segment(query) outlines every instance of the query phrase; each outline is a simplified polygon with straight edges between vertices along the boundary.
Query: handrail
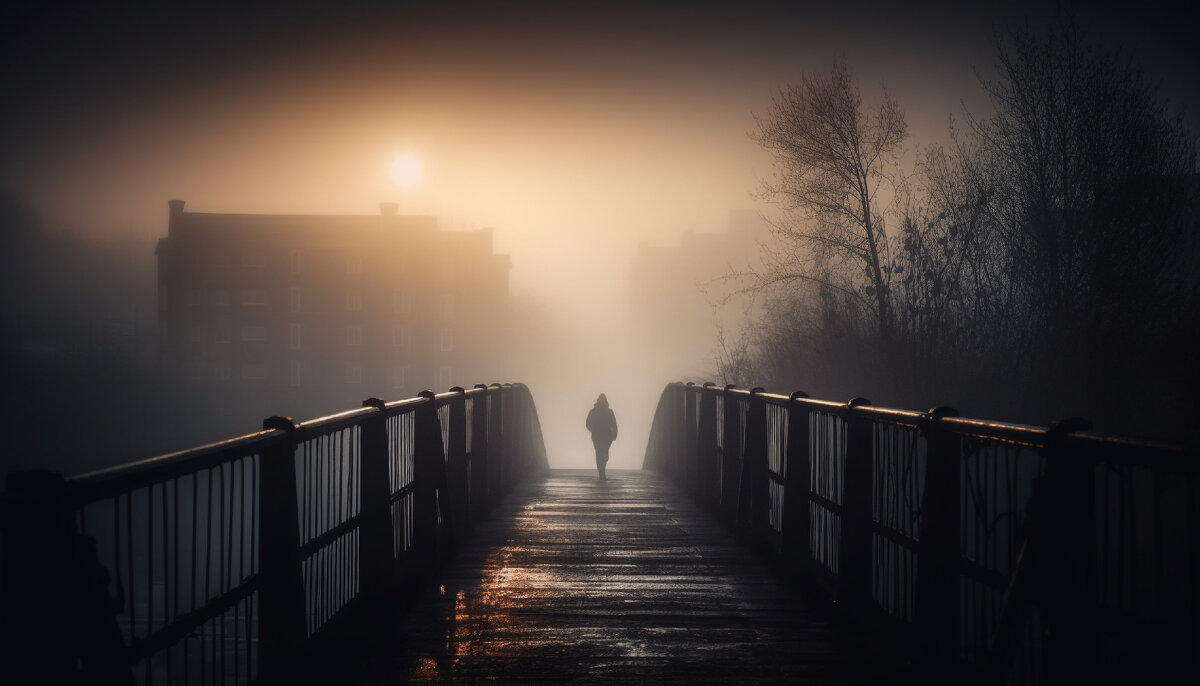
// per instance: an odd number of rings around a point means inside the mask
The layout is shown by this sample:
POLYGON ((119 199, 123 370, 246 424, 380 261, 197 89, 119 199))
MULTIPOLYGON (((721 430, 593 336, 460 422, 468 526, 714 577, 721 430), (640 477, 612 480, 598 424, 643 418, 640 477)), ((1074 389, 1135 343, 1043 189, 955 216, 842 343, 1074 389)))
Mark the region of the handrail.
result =
POLYGON ((1200 638, 1200 459, 1196 447, 1096 433, 1084 420, 1068 420, 1046 427, 960 417, 944 406, 925 412, 872 406, 862 398, 846 403, 725 387, 673 383, 664 388, 652 426, 644 467, 665 473, 735 530, 741 539, 774 557, 785 571, 823 587, 848 618, 894 629, 891 637, 928 670, 951 670, 952 678, 965 681, 1056 682, 1080 679, 1080 664, 1097 665, 1091 676, 1141 660, 1194 660, 1185 649, 1167 656, 1154 646, 1166 630, 1193 647, 1200 638))
POLYGON ((227 460, 230 453, 256 452, 268 444, 283 438, 283 432, 275 430, 264 430, 186 450, 179 451, 80 474, 69 479, 75 498, 81 500, 101 497, 104 492, 112 493, 125 491, 134 483, 164 478, 171 475, 210 467, 227 460))
POLYGON ((8 673, 55 680, 131 683, 225 682, 291 683, 304 675, 306 657, 347 636, 370 630, 381 604, 417 592, 458 540, 519 480, 549 467, 531 393, 523 384, 495 384, 386 402, 369 398, 364 406, 297 423, 283 416, 267 419, 261 432, 68 478, 41 472, 11 474, 4 500, 4 593, 2 598, 8 673), (67 624, 78 628, 82 641, 63 647, 58 632, 67 624))

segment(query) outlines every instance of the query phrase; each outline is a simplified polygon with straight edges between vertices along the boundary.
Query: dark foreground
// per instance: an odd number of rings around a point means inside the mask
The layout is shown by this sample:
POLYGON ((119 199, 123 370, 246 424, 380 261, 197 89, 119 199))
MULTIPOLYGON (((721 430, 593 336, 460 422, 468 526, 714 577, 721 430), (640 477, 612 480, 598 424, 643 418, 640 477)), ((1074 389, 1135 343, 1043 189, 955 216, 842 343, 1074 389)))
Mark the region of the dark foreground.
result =
POLYGON ((351 660, 356 679, 363 683, 454 682, 524 683, 595 682, 632 683, 839 683, 864 680, 870 661, 854 658, 862 652, 837 639, 820 604, 806 601, 780 581, 773 570, 737 546, 731 537, 658 475, 639 471, 615 471, 601 484, 593 471, 555 470, 545 481, 523 484, 477 530, 442 576, 441 586, 409 609, 391 635, 377 637, 365 658, 351 660))

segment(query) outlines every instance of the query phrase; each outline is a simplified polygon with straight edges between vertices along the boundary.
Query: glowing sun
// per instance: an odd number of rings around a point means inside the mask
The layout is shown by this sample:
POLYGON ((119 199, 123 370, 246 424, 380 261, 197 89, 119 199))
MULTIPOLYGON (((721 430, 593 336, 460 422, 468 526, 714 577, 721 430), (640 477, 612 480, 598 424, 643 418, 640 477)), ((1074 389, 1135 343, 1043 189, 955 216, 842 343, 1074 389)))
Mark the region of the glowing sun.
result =
POLYGON ((411 187, 417 184, 420 180, 422 171, 419 161, 414 157, 410 155, 404 155, 397 158, 393 163, 391 169, 391 176, 396 185, 402 187, 411 187))

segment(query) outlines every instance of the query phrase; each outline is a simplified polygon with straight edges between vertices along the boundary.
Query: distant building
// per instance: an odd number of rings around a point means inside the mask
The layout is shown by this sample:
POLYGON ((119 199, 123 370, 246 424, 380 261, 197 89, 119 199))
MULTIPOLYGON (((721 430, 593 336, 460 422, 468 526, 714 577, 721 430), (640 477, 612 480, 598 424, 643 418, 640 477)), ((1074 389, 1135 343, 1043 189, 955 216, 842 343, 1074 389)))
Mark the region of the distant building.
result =
POLYGON ((731 214, 728 231, 724 233, 684 232, 678 245, 662 246, 641 245, 631 264, 630 282, 632 322, 642 348, 655 356, 664 372, 676 378, 711 375, 717 355, 717 333, 721 328, 731 343, 740 337, 749 315, 740 299, 722 307, 722 300, 744 282, 723 280, 732 272, 743 272, 759 264, 760 244, 769 237, 768 227, 758 215, 748 210, 731 214))
POLYGON ((320 412, 356 404, 367 396, 405 397, 425 388, 444 390, 452 386, 501 379, 505 359, 509 258, 493 252, 491 228, 469 232, 439 232, 434 216, 399 216, 396 204, 384 203, 380 215, 263 215, 184 212, 184 200, 171 200, 167 235, 157 246, 160 331, 165 354, 175 371, 193 380, 232 387, 299 412, 320 412))

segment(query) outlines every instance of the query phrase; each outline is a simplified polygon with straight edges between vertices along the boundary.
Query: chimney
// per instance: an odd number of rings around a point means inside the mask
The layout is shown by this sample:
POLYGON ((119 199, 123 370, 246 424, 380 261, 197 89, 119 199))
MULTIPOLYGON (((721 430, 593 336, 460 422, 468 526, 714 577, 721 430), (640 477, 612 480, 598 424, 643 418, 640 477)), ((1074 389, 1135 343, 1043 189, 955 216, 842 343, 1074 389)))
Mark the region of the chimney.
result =
POLYGON ((399 204, 395 202, 382 202, 380 205, 381 214, 386 217, 394 217, 398 215, 399 204))
POLYGON ((175 231, 175 227, 177 222, 183 213, 185 202, 184 200, 173 199, 168 201, 169 213, 167 232, 170 237, 175 231))

